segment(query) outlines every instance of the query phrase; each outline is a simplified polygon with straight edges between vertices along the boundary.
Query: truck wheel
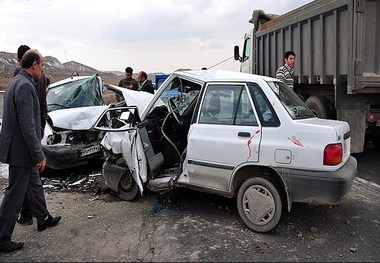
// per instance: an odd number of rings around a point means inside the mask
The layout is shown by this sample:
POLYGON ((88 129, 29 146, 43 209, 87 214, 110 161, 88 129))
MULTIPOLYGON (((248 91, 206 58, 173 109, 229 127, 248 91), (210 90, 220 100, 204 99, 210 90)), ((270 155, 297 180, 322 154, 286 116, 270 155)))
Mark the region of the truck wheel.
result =
POLYGON ((305 98, 302 94, 298 94, 297 92, 297 96, 304 102, 305 102, 305 98))
POLYGON ((261 177, 255 177, 247 180, 243 183, 239 190, 237 198, 237 206, 239 214, 242 220, 248 228, 254 231, 262 233, 268 232, 275 228, 280 221, 282 214, 282 202, 280 193, 273 183, 266 179, 261 177))
POLYGON ((122 176, 119 182, 119 186, 117 194, 120 199, 127 201, 131 201, 135 199, 137 197, 139 188, 131 173, 127 170, 122 176))
POLYGON ((335 110, 333 105, 327 97, 320 95, 314 95, 309 97, 306 101, 306 105, 310 108, 317 117, 325 119, 334 119, 335 114, 335 110))

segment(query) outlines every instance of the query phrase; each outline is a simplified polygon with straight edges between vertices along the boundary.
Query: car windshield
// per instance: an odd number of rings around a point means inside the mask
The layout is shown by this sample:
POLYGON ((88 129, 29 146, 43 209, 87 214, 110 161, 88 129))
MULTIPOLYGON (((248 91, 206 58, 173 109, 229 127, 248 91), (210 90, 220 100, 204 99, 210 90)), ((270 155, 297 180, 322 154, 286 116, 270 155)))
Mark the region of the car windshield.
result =
POLYGON ((177 77, 172 80, 166 87, 157 100, 151 111, 155 108, 162 105, 166 105, 168 109, 170 109, 169 104, 169 99, 173 99, 177 107, 177 111, 181 116, 187 109, 199 92, 201 87, 200 85, 184 79, 177 77))
POLYGON ((48 112, 55 110, 61 109, 82 107, 91 106, 99 106, 104 105, 101 94, 97 75, 96 74, 89 78, 75 80, 61 85, 49 88, 47 94, 47 104, 48 112))
POLYGON ((300 119, 316 117, 313 113, 306 105, 297 95, 297 94, 283 83, 281 82, 268 82, 268 83, 272 90, 276 95, 283 105, 292 119, 300 119))

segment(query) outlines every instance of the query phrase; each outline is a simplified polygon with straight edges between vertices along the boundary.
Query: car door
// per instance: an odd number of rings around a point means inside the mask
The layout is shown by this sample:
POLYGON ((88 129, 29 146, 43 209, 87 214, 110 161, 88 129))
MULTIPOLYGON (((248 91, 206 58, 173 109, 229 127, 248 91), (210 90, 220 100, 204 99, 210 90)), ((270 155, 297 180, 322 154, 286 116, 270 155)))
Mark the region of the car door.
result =
POLYGON ((248 88, 244 83, 216 83, 214 84, 208 84, 205 88, 195 123, 192 124, 188 136, 187 163, 190 183, 198 186, 205 187, 216 188, 220 190, 226 190, 233 170, 237 166, 249 162, 257 162, 259 158, 259 150, 261 138, 261 130, 248 88))

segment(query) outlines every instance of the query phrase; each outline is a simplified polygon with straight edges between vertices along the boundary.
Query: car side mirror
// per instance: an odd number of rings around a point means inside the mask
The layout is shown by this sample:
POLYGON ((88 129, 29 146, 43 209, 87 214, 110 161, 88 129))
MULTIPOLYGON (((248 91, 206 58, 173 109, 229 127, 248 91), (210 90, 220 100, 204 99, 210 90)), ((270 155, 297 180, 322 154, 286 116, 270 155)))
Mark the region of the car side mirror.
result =
POLYGON ((109 107, 100 115, 92 128, 93 129, 100 131, 110 132, 115 131, 127 131, 135 128, 136 124, 140 119, 138 113, 138 108, 135 106, 126 106, 124 107, 109 107))

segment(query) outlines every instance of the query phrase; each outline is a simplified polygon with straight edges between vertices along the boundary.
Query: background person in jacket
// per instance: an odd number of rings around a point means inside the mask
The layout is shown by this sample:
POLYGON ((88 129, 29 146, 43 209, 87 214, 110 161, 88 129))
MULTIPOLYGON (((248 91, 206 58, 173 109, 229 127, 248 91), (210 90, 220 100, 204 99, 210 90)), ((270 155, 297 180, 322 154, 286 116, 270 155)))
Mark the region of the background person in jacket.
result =
POLYGON ((62 217, 52 217, 47 209, 42 183, 38 173, 38 171, 42 172, 46 165, 46 159, 43 152, 40 141, 41 137, 41 130, 39 102, 36 92, 37 81, 39 80, 43 72, 44 60, 41 54, 36 50, 28 50, 24 55, 21 61, 22 70, 11 80, 6 89, 4 98, 2 126, 0 133, 0 162, 8 164, 9 174, 8 183, 0 209, 0 252, 9 252, 23 248, 23 242, 13 242, 11 238, 15 226, 18 213, 22 205, 26 193, 27 191, 33 214, 37 219, 37 226, 38 231, 42 231, 49 227, 56 226, 62 217))
POLYGON ((154 88, 152 83, 151 80, 149 80, 147 75, 146 72, 142 71, 140 71, 137 76, 137 80, 140 86, 140 91, 143 91, 148 92, 154 94, 154 88))
POLYGON ((121 80, 120 81, 118 86, 134 90, 139 90, 139 86, 137 81, 136 80, 132 78, 133 74, 133 69, 130 67, 126 67, 125 71, 126 73, 126 78, 125 78, 121 80))

